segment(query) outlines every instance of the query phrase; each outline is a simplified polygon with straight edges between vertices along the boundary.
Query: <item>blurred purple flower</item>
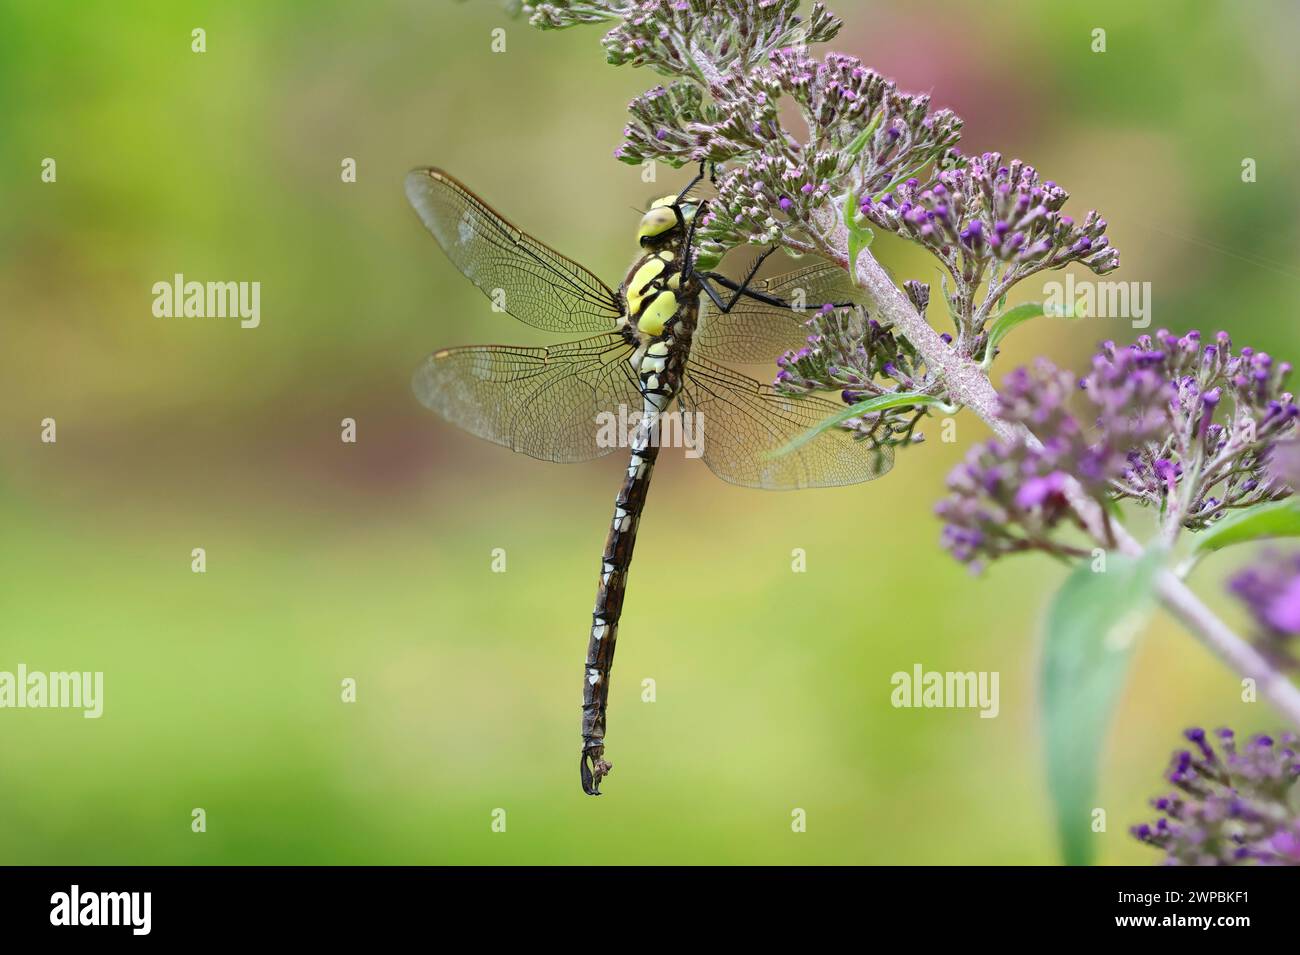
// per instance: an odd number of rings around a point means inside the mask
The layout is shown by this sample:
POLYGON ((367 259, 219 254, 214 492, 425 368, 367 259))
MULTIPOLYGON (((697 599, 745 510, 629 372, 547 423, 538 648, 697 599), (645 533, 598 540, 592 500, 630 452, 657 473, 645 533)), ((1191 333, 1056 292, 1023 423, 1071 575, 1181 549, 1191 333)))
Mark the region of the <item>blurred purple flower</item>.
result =
POLYGON ((1300 634, 1300 552, 1283 555, 1269 552, 1257 563, 1243 570, 1231 579, 1229 588, 1247 607, 1256 624, 1256 639, 1261 649, 1278 664, 1291 667, 1296 666, 1294 647, 1300 634))
POLYGON ((1104 386, 1097 382, 1088 393, 1094 400, 1100 425, 1091 440, 1067 404, 1078 390, 1073 376, 1041 358, 1032 368, 1020 368, 1008 375, 999 394, 999 417, 1025 426, 1038 442, 991 440, 974 448, 948 478, 949 496, 936 507, 936 512, 946 523, 942 540, 954 557, 979 569, 983 560, 1022 550, 1036 549, 1069 554, 1071 549, 1052 542, 1053 533, 1062 520, 1073 516, 1064 491, 1071 475, 1094 497, 1104 498, 1110 481, 1121 472, 1129 442, 1147 439, 1159 433, 1165 422, 1152 408, 1161 406, 1162 392, 1155 381, 1115 379, 1104 386))
POLYGON ((1274 481, 1290 488, 1293 493, 1300 491, 1300 439, 1277 441, 1272 450, 1269 465, 1269 473, 1274 481))
POLYGON ((1201 530, 1234 509, 1284 497, 1292 492, 1267 466, 1287 457, 1274 450, 1296 433, 1299 411, 1283 384, 1291 366, 1245 347, 1235 354, 1225 333, 1203 347, 1196 331, 1177 337, 1163 330, 1124 349, 1105 341, 1077 390, 1070 375, 1041 360, 1031 370, 1019 369, 1008 376, 999 394, 1000 417, 1024 426, 1039 442, 989 442, 975 449, 949 479, 950 496, 937 510, 948 525, 943 538, 957 558, 967 562, 1025 549, 1059 550, 1048 538, 1066 509, 1053 506, 1063 495, 1057 474, 1074 476, 1086 493, 1104 505, 1108 498, 1128 498, 1159 509, 1163 519, 1193 530, 1201 530), (1067 406, 1071 393, 1081 391, 1091 405, 1087 430, 1067 406))
POLYGON ((1296 800, 1300 766, 1296 751, 1296 736, 1285 732, 1278 741, 1264 735, 1255 736, 1239 750, 1232 730, 1217 730, 1218 751, 1203 730, 1194 727, 1184 733, 1195 749, 1175 752, 1165 777, 1178 791, 1152 800, 1152 805, 1163 815, 1153 824, 1136 825, 1129 830, 1139 840, 1165 852, 1165 865, 1300 865, 1300 817, 1296 800))

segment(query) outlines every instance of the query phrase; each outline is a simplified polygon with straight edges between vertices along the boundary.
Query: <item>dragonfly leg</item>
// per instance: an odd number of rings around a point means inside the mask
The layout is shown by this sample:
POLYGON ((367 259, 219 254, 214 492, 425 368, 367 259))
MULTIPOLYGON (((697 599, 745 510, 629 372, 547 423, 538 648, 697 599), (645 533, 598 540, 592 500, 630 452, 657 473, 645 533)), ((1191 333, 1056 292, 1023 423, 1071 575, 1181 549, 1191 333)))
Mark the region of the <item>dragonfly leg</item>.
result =
MULTIPOLYGON (((705 280, 706 291, 708 282, 714 282, 736 293, 737 297, 741 296, 783 309, 796 310, 796 306, 791 302, 769 294, 748 288, 727 277, 714 272, 700 274, 700 279, 705 280)), ((820 303, 813 305, 803 305, 802 310, 816 311, 828 304, 835 309, 860 307, 860 303, 850 302, 834 302, 832 303, 820 303)), ((711 300, 720 308, 722 307, 719 299, 710 295, 711 300)))
POLYGON ((685 261, 691 264, 696 232, 698 224, 708 207, 708 200, 700 200, 692 217, 687 231, 685 245, 685 261))
POLYGON ((692 189, 706 176, 706 163, 702 161, 700 164, 700 169, 697 174, 678 195, 676 202, 681 203, 692 189))
POLYGON ((728 311, 726 304, 717 290, 708 280, 706 276, 700 274, 699 279, 700 286, 702 290, 710 300, 716 309, 720 312, 728 311))
POLYGON ((735 292, 726 303, 719 302, 719 297, 711 293, 707 296, 721 312, 731 312, 742 295, 750 294, 750 298, 758 298, 758 292, 749 293, 749 283, 754 281, 754 277, 767 259, 776 250, 776 246, 768 246, 749 269, 749 273, 738 285, 728 279, 724 282, 722 276, 715 272, 698 274, 702 286, 708 290, 708 283, 706 279, 710 278, 735 292))

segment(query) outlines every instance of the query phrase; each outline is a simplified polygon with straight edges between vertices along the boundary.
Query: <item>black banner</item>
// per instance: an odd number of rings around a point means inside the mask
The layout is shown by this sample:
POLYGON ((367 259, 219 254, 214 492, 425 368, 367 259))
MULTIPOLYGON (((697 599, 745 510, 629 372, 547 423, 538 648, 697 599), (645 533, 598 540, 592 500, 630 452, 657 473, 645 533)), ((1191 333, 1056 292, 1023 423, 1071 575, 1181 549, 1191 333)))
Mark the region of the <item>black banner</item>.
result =
POLYGON ((1045 927, 1060 936, 1131 935, 1160 939, 1199 934, 1226 941, 1241 933, 1294 930, 1296 889, 1292 872, 1254 868, 1186 869, 1157 867, 1092 869, 938 869, 904 868, 860 873, 729 870, 725 873, 677 870, 667 883, 661 874, 628 873, 615 869, 535 872, 527 870, 387 868, 47 868, 2 870, 0 912, 7 938, 76 936, 81 943, 104 940, 223 941, 379 939, 433 929, 436 935, 455 926, 490 934, 522 917, 544 916, 535 924, 570 919, 604 926, 607 940, 623 932, 659 931, 708 915, 707 921, 726 934, 838 921, 854 934, 905 929, 922 931, 927 943, 949 937, 1042 939, 1045 927))

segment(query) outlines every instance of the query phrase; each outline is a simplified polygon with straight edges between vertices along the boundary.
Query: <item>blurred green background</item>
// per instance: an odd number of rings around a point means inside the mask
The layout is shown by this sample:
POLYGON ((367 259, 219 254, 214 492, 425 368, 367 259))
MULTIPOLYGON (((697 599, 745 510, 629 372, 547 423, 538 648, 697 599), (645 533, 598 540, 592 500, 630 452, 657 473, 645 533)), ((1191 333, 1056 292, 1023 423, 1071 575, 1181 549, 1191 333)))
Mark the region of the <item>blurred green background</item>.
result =
MULTIPOLYGON (((597 28, 543 34, 506 18, 494 2, 29 2, 0 6, 0 363, 0 669, 104 670, 105 716, 92 722, 71 711, 0 711, 0 863, 1055 863, 1034 690, 1037 622, 1064 569, 1040 557, 1008 561, 977 580, 940 552, 932 510, 951 464, 986 432, 973 416, 960 417, 955 445, 931 437, 875 485, 783 495, 734 489, 680 456, 663 456, 638 545, 612 691, 607 798, 588 800, 577 789, 579 683, 599 554, 623 461, 569 467, 539 463, 466 437, 423 412, 407 390, 410 371, 434 347, 488 341, 536 343, 538 335, 498 314, 451 268, 406 205, 400 181, 413 165, 446 166, 517 222, 616 282, 633 250, 634 210, 656 190, 612 158, 627 101, 659 77, 604 64, 597 28), (891 708, 889 676, 912 668, 1001 671, 1001 715, 891 708), (151 316, 153 282, 187 278, 262 282, 262 327, 151 316), (358 444, 339 442, 341 418, 358 420, 358 444), (340 703, 340 680, 358 680, 358 703, 340 703), (44 417, 58 420, 58 444, 39 442, 44 417), (193 547, 207 548, 207 574, 190 572, 193 547), (57 159, 58 183, 40 182, 42 158, 57 159), (342 158, 356 158, 359 181, 340 182, 342 158), (192 808, 207 810, 208 832, 190 832, 192 808), (207 53, 190 52, 192 28, 207 30, 207 53), (807 833, 791 833, 792 808, 808 811, 807 833), (790 572, 794 547, 808 552, 808 573, 790 572), (507 550, 508 573, 489 571, 495 547, 507 550), (657 680, 658 702, 640 702, 644 678, 657 680), (508 810, 506 834, 489 829, 496 807, 508 810)), ((1236 341, 1296 357, 1298 9, 1287 2, 839 3, 846 27, 834 45, 966 116, 966 152, 995 148, 1026 159, 1071 190, 1073 210, 1102 209, 1124 260, 1117 278, 1153 282, 1155 326, 1229 328, 1236 341), (1257 159, 1258 183, 1241 183, 1241 158, 1257 159), (1092 28, 1107 29, 1107 53, 1090 52, 1092 28)), ((1107 864, 1156 861, 1128 837, 1185 725, 1230 723, 1243 731, 1275 725, 1265 706, 1239 703, 1235 678, 1164 616, 1149 626, 1107 749, 1100 804, 1110 813, 1098 854, 1107 864)), ((1041 321, 1016 333, 995 379, 1037 353, 1079 367, 1097 339, 1132 335, 1124 321, 1041 321)), ((1220 594, 1233 558, 1215 558, 1198 571, 1197 586, 1236 624, 1242 619, 1220 594)), ((882 258, 902 277, 934 278, 929 260, 882 239, 882 258)))

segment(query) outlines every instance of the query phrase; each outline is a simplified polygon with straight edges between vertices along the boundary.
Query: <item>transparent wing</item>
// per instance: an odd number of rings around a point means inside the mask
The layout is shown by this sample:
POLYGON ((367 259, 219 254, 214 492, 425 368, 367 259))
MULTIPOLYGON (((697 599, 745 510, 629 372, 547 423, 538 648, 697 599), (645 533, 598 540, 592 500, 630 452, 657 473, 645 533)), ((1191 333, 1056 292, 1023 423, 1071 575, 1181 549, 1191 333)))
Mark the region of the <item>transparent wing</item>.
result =
POLYGON ((694 335, 693 350, 716 360, 771 364, 784 353, 803 346, 809 333, 805 323, 821 304, 853 302, 868 304, 864 291, 853 285, 845 270, 829 262, 818 263, 773 278, 751 281, 749 288, 755 291, 803 306, 802 311, 775 306, 742 296, 730 312, 719 312, 705 296, 701 326, 694 335))
POLYGON ((622 312, 619 296, 591 272, 510 224, 465 187, 440 169, 417 169, 406 175, 406 196, 427 229, 431 232, 456 267, 490 298, 503 297, 502 305, 509 314, 530 325, 555 332, 575 333, 609 330, 622 312))
POLYGON ((779 394, 770 387, 705 359, 691 358, 679 400, 682 412, 701 414, 703 460, 714 473, 725 481, 748 487, 778 490, 845 485, 873 480, 889 470, 893 462, 892 448, 873 449, 841 429, 831 429, 787 455, 774 457, 770 454, 843 408, 839 405, 815 397, 791 398, 779 394))
POLYGON ((629 359, 633 349, 621 336, 611 333, 546 348, 505 346, 474 346, 438 351, 424 361, 413 376, 413 389, 420 402, 451 423, 479 437, 540 459, 565 463, 590 460, 616 449, 614 444, 601 440, 597 415, 604 411, 618 416, 620 405, 626 406, 628 419, 634 422, 641 413, 642 401, 629 359))

